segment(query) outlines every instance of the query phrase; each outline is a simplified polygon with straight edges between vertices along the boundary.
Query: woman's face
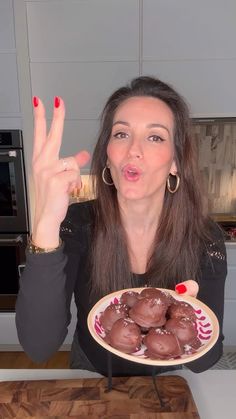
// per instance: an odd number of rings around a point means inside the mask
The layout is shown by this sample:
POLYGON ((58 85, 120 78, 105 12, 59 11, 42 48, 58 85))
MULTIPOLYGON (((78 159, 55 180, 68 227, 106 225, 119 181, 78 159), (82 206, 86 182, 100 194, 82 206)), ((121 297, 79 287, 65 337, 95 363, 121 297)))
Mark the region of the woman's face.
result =
POLYGON ((166 181, 169 173, 175 174, 177 172, 176 165, 174 161, 174 144, 173 140, 174 120, 172 112, 168 106, 160 100, 152 97, 133 97, 126 100, 118 107, 114 117, 111 136, 107 148, 107 164, 110 169, 111 175, 118 194, 118 198, 133 200, 142 199, 153 197, 163 199, 166 186, 166 181))

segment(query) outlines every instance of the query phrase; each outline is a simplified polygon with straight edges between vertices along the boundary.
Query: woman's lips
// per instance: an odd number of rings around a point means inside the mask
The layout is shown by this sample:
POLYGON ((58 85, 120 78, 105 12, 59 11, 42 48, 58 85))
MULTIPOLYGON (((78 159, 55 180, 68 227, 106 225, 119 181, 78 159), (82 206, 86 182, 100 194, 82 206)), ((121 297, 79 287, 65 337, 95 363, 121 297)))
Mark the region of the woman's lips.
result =
POLYGON ((122 174, 123 172, 124 178, 128 181, 132 181, 130 182, 138 181, 140 178, 142 174, 142 173, 141 169, 136 167, 137 166, 126 165, 122 170, 122 174))

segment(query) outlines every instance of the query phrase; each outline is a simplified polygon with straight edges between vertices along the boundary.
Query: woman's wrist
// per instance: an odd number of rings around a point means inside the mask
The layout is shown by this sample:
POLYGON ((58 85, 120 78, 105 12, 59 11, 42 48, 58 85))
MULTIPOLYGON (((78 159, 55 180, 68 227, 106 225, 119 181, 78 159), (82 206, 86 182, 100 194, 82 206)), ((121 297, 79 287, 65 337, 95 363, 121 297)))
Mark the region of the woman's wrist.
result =
POLYGON ((59 238, 60 225, 53 225, 53 224, 52 220, 44 220, 40 222, 33 228, 33 229, 31 237, 31 242, 32 242, 34 246, 45 249, 57 249, 60 244, 60 236, 59 238))
POLYGON ((56 247, 40 247, 36 245, 33 241, 31 235, 28 241, 28 246, 27 246, 29 253, 34 254, 50 253, 53 252, 57 251, 62 245, 62 241, 59 237, 59 245, 56 247))

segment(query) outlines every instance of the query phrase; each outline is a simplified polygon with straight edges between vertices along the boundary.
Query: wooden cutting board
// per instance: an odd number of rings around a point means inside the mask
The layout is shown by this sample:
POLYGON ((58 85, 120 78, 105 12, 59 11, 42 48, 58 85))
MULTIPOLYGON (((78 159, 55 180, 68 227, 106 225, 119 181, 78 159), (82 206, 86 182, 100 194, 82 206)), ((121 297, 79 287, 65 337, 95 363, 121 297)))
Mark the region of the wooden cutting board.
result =
POLYGON ((0 382, 0 418, 42 418, 65 419, 75 417, 81 419, 89 418, 94 419, 100 418, 131 419, 143 418, 148 419, 181 419, 200 418, 190 390, 185 379, 178 376, 158 376, 156 380, 158 392, 161 397, 161 403, 156 392, 152 377, 131 377, 113 378, 112 383, 113 387, 111 391, 107 390, 107 378, 52 380, 20 381, 0 382))

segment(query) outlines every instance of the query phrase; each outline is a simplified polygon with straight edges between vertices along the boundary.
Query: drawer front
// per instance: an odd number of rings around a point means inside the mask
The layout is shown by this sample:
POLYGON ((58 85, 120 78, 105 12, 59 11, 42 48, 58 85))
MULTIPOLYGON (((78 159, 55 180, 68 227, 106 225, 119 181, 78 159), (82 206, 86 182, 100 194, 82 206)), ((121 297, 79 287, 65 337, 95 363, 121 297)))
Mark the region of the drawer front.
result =
POLYGON ((236 243, 232 244, 226 244, 227 258, 227 260, 228 266, 235 266, 236 268, 236 243))
POLYGON ((225 298, 230 300, 235 299, 236 301, 236 266, 228 266, 228 272, 226 280, 225 289, 225 298))
POLYGON ((235 346, 236 344, 236 327, 235 323, 236 307, 236 300, 226 300, 225 304, 224 325, 223 330, 225 338, 224 343, 225 346, 235 346))

